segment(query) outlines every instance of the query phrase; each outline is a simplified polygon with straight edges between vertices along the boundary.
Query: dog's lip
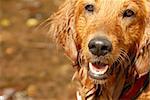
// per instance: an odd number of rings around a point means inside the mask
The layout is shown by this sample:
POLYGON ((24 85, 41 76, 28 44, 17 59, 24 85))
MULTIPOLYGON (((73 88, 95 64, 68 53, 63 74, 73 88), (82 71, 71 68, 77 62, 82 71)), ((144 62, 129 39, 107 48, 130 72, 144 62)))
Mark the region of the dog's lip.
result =
POLYGON ((98 80, 103 80, 107 79, 112 72, 112 69, 114 69, 107 64, 102 64, 98 66, 99 65, 95 66, 94 63, 89 63, 89 72, 88 73, 91 78, 98 80))

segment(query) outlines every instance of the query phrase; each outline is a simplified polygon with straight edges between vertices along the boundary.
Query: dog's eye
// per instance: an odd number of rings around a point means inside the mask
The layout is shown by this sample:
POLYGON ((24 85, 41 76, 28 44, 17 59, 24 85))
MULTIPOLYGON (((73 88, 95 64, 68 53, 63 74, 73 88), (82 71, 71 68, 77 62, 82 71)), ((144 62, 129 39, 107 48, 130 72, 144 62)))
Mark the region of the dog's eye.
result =
POLYGON ((95 11, 94 10, 94 5, 90 4, 89 4, 85 6, 85 10, 91 12, 95 11))
POLYGON ((124 11, 123 16, 124 17, 131 17, 135 15, 134 11, 133 11, 129 9, 128 9, 124 11))
POLYGON ((130 17, 134 15, 135 15, 134 11, 133 11, 129 9, 128 9, 124 11, 123 16, 124 17, 130 17))

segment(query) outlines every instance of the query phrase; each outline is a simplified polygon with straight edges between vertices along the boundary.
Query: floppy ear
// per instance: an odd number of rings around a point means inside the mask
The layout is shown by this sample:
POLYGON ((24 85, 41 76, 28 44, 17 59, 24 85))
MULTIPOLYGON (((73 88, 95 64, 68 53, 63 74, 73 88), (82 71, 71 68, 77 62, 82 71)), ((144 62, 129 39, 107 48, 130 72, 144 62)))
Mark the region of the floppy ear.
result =
POLYGON ((70 57, 72 61, 76 61, 77 57, 77 50, 75 42, 76 33, 75 30, 75 6, 78 0, 66 0, 66 2, 61 6, 60 7, 58 11, 58 12, 55 13, 47 20, 50 21, 50 27, 49 31, 50 35, 55 42, 59 45, 63 47, 67 56, 69 56, 69 59, 70 57))
POLYGON ((137 72, 140 74, 138 75, 142 75, 146 73, 150 70, 150 0, 146 0, 147 15, 146 24, 147 24, 145 30, 145 32, 140 44, 140 47, 137 60, 136 62, 136 66, 137 72))

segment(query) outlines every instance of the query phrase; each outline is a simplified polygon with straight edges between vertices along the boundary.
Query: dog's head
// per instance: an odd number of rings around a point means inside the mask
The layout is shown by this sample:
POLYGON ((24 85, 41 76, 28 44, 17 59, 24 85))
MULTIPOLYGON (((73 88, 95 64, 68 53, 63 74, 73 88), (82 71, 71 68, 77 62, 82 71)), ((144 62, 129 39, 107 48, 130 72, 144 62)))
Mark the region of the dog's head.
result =
POLYGON ((86 65, 88 70, 88 74, 92 79, 100 81, 106 81, 112 77, 114 72, 118 67, 116 66, 123 66, 124 71, 128 65, 132 64, 136 55, 139 45, 140 41, 144 35, 145 29, 149 19, 148 16, 148 11, 147 4, 148 0, 67 0, 59 9, 59 11, 57 12, 48 19, 51 25, 50 29, 50 33, 52 37, 57 43, 63 47, 69 56, 72 60, 76 60, 79 52, 79 58, 81 62, 79 63, 86 65))

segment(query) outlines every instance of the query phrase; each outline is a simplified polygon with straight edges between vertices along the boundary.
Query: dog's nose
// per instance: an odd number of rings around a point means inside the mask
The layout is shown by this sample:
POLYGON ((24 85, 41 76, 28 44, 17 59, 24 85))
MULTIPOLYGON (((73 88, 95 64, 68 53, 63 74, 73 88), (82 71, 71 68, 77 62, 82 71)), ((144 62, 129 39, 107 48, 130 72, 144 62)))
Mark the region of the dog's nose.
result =
POLYGON ((104 38, 95 38, 91 40, 88 45, 89 49, 91 53, 97 56, 103 56, 107 54, 112 51, 112 44, 108 39, 104 38))

